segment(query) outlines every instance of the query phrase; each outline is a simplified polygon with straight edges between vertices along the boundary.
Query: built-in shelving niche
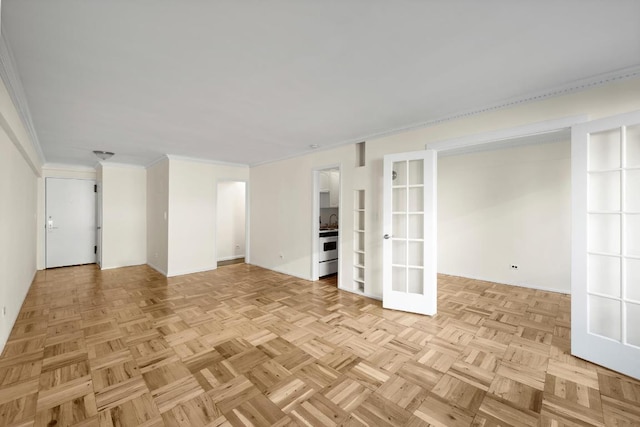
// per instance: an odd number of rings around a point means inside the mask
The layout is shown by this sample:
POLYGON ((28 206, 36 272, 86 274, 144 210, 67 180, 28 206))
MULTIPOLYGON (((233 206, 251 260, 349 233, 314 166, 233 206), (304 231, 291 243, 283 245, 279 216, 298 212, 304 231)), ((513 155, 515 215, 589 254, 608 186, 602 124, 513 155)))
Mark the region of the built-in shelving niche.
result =
POLYGON ((354 261, 353 286, 354 290, 361 292, 365 291, 365 212, 365 190, 355 190, 354 193, 354 241, 354 261))

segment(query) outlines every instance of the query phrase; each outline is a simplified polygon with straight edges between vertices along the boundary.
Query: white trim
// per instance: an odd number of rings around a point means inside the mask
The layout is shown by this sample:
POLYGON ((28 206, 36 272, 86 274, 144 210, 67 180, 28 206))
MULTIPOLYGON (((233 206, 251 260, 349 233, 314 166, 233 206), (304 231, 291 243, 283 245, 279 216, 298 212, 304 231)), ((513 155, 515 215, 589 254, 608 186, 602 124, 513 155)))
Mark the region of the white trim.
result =
POLYGON ((148 169, 162 161, 167 160, 168 162, 169 158, 166 156, 168 155, 162 155, 144 166, 145 169, 148 169))
POLYGON ((75 165, 66 164, 50 163, 46 163, 42 166, 43 172, 44 170, 55 171, 64 171, 85 172, 96 172, 96 168, 87 166, 75 165))
POLYGON ((501 285, 512 286, 549 292, 557 293, 565 295, 570 295, 570 292, 562 291, 557 289, 540 286, 531 285, 520 282, 509 283, 502 281, 498 281, 494 279, 485 277, 468 275, 463 275, 455 273, 444 272, 438 271, 438 275, 445 275, 463 278, 481 281, 499 284, 501 285))
POLYGON ((446 122, 473 116, 488 112, 500 110, 523 104, 540 101, 549 98, 578 92, 620 80, 635 78, 640 76, 640 66, 635 66, 575 81, 567 84, 517 97, 508 99, 482 107, 466 110, 431 120, 416 123, 384 131, 370 134, 336 143, 324 145, 319 143, 320 148, 280 157, 275 159, 250 164, 251 167, 277 162, 293 158, 305 156, 314 152, 332 149, 359 142, 386 137, 406 132, 431 127, 446 122))
POLYGON ((0 127, 5 131, 7 135, 18 151, 22 156, 27 164, 33 171, 36 176, 41 176, 41 173, 38 168, 38 165, 35 164, 15 134, 12 128, 7 121, 2 113, 0 113, 0 127))
POLYGON ((425 145, 425 149, 430 149, 438 151, 439 153, 451 150, 456 150, 467 147, 474 147, 482 144, 493 143, 514 138, 550 133, 569 128, 577 124, 586 122, 588 119, 588 115, 576 115, 518 126, 516 127, 502 129, 459 137, 430 143, 425 145))
POLYGON ((146 265, 147 265, 158 272, 162 274, 163 276, 168 277, 167 274, 167 272, 148 261, 147 261, 146 265))
POLYGON ((302 151, 282 156, 274 159, 266 160, 249 164, 249 168, 250 167, 260 166, 268 164, 275 163, 286 160, 303 157, 316 153, 331 150, 348 145, 366 141, 370 137, 365 137, 361 138, 354 138, 336 143, 319 144, 318 148, 308 148, 307 151, 302 151))
POLYGON ((164 155, 169 159, 172 160, 185 161, 202 163, 226 166, 245 168, 249 168, 248 164, 237 163, 220 161, 208 159, 188 157, 186 156, 181 156, 169 154, 164 155))
POLYGON ((114 162, 106 161, 98 161, 96 166, 109 167, 109 166, 121 168, 145 169, 146 169, 146 167, 142 165, 123 163, 114 162))
POLYGON ((35 129, 24 89, 19 75, 16 70, 13 54, 3 26, 0 26, 0 77, 4 83, 16 109, 29 138, 41 164, 45 163, 46 160, 35 129))
POLYGON ((217 262, 221 262, 233 260, 238 259, 245 258, 245 257, 244 253, 243 255, 236 255, 225 257, 224 257, 217 259, 217 262))
POLYGON ((284 271, 280 269, 272 267, 267 267, 263 265, 255 263, 251 263, 250 265, 251 265, 262 268, 266 270, 272 271, 299 279, 307 281, 312 281, 309 277, 305 277, 293 274, 289 272, 284 271))
POLYGON ((216 270, 217 269, 217 265, 211 265, 213 266, 208 266, 196 269, 182 270, 176 271, 172 271, 167 274, 166 273, 166 277, 173 277, 192 274, 197 273, 216 270))

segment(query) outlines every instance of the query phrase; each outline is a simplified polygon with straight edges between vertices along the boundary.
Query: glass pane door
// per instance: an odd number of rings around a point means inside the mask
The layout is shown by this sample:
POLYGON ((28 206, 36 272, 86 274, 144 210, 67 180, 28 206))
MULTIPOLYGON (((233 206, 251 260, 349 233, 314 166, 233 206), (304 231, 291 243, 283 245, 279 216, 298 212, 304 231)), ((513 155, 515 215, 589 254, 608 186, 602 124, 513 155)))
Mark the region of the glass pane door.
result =
POLYGON ((574 226, 572 249, 573 253, 572 278, 572 354, 637 378, 640 377, 640 330, 637 326, 640 319, 640 126, 640 112, 590 122, 574 127, 572 139, 573 218, 574 226))
POLYGON ((427 314, 435 314, 436 287, 435 266, 435 151, 422 152, 385 156, 385 275, 383 287, 383 303, 384 307, 427 314))

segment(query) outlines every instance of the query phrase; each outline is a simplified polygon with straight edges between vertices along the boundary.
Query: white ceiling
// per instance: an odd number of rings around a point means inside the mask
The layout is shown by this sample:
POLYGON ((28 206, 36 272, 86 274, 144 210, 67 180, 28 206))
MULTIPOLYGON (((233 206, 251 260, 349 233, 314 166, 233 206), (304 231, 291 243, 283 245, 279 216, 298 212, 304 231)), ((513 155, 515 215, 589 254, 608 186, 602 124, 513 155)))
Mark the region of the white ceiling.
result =
POLYGON ((91 166, 97 161, 91 152, 96 149, 117 152, 112 161, 145 165, 165 154, 252 165, 309 152, 311 143, 325 148, 357 141, 542 94, 640 70, 640 0, 425 1, 339 0, 243 1, 147 0, 2 0, 2 30, 12 50, 36 132, 47 162, 91 166))

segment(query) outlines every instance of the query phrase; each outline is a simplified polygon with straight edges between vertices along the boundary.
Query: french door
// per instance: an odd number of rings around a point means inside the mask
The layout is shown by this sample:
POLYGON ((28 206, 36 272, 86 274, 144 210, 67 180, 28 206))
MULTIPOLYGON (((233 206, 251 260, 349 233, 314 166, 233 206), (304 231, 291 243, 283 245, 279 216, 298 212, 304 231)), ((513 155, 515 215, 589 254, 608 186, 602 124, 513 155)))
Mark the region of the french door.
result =
POLYGON ((573 212, 572 253, 572 353, 576 356, 636 378, 640 378, 640 111, 575 125, 572 129, 572 206, 573 212))
POLYGON ((436 179, 437 153, 431 149, 422 151, 387 155, 384 158, 384 199, 383 274, 383 307, 393 309, 429 315, 435 315, 437 306, 436 215, 436 179))

